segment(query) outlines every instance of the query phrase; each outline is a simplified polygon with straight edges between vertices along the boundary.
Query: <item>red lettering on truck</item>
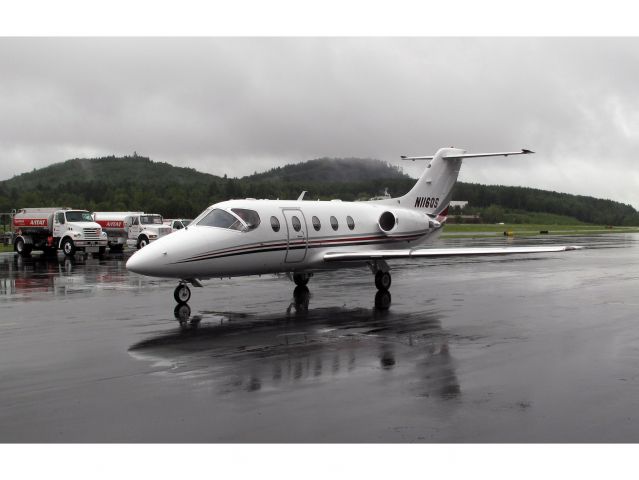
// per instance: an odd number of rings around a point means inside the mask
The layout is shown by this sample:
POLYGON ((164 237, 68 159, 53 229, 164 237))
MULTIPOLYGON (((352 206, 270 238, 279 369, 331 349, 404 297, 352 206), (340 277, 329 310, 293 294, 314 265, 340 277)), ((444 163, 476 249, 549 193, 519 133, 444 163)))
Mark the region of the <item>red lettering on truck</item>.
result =
POLYGON ((101 227, 106 228, 124 228, 125 225, 123 221, 100 220, 97 220, 97 222, 101 227))
POLYGON ((48 223, 47 219, 14 218, 14 227, 47 227, 48 223))

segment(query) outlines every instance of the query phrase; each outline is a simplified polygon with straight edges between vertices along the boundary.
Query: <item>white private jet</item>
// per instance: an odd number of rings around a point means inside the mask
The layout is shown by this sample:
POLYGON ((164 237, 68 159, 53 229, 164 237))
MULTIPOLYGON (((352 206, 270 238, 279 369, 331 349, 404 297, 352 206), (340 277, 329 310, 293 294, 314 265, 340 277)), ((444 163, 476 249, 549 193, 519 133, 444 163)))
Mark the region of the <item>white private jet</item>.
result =
POLYGON ((324 201, 303 201, 304 192, 297 200, 230 200, 212 205, 200 214, 188 227, 161 238, 132 255, 126 265, 128 270, 144 275, 180 279, 173 295, 178 304, 186 304, 192 296, 188 284, 201 287, 201 279, 280 273, 288 273, 299 287, 306 285, 313 273, 318 271, 368 265, 375 276, 376 287, 383 292, 388 291, 392 281, 387 260, 404 258, 514 254, 567 251, 577 249, 573 246, 547 246, 427 249, 424 244, 439 235, 445 222, 452 191, 463 160, 467 158, 528 154, 535 153, 524 149, 514 152, 467 154, 462 149, 442 148, 433 156, 401 158, 408 160, 428 160, 427 167, 412 189, 402 197, 360 202, 324 201))

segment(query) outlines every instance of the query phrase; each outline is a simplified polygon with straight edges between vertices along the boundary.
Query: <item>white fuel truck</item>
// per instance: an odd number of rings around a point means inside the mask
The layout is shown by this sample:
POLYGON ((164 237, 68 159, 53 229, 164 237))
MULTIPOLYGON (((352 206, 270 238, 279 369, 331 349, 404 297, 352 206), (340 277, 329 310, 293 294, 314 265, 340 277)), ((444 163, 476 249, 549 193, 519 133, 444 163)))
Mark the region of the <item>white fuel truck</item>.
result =
POLYGON ((17 211, 13 218, 14 240, 14 251, 23 256, 29 255, 32 250, 41 250, 46 253, 55 251, 59 249, 66 255, 72 256, 77 250, 89 253, 104 253, 107 245, 107 236, 100 226, 95 222, 88 211, 66 208, 25 208, 17 211))
POLYGON ((139 249, 142 248, 155 240, 167 234, 172 232, 173 229, 163 224, 162 216, 157 214, 148 214, 141 212, 93 212, 93 219, 105 230, 108 236, 108 244, 112 252, 121 251, 125 245, 134 246, 139 249))

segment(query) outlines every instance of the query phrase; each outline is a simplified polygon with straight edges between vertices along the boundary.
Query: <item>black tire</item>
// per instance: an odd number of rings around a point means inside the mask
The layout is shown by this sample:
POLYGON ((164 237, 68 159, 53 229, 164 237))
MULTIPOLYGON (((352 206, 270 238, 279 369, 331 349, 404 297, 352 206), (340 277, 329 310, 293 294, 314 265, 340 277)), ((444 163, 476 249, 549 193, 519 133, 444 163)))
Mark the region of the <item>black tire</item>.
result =
POLYGON ((31 245, 26 244, 22 238, 17 238, 15 242, 14 247, 15 251, 21 256, 25 257, 30 255, 32 249, 31 245))
POLYGON ((390 289, 391 283, 391 276, 389 272, 378 271, 375 276, 375 284, 378 290, 382 291, 386 291, 390 289))
POLYGON ((310 279, 310 275, 309 274, 299 273, 294 273, 293 276, 293 280, 296 285, 302 287, 307 285, 310 279))
POLYGON ((110 245, 109 248, 111 253, 121 253, 123 250, 123 245, 119 244, 112 244, 114 245, 110 245))
POLYGON ((101 256, 103 256, 106 252, 106 246, 101 246, 100 248, 99 246, 99 251, 98 255, 101 256))
POLYGON ((185 304, 189 301, 191 296, 191 292, 187 284, 179 284, 174 291, 174 297, 175 301, 179 304, 185 304))
POLYGON ((62 243, 61 248, 63 252, 66 256, 72 256, 76 253, 76 248, 72 240, 68 238, 65 238, 62 243))
POLYGON ((139 237, 137 243, 137 248, 138 250, 143 248, 150 243, 147 237, 143 235, 139 237))

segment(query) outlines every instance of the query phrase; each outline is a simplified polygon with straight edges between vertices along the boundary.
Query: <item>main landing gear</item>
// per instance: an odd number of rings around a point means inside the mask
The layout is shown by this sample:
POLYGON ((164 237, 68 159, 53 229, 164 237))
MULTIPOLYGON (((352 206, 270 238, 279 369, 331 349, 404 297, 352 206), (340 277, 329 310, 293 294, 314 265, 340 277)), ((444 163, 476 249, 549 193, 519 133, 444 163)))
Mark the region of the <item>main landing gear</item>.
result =
POLYGON ((378 259, 367 263, 369 267, 375 276, 375 284, 378 290, 383 291, 388 291, 391 285, 391 276, 389 271, 390 269, 386 262, 382 259, 378 259))
POLYGON ((292 278, 295 284, 300 287, 306 286, 312 276, 312 273, 293 273, 292 278))
POLYGON ((378 290, 383 291, 388 291, 391 285, 391 276, 389 272, 378 271, 375 275, 375 284, 378 290))

